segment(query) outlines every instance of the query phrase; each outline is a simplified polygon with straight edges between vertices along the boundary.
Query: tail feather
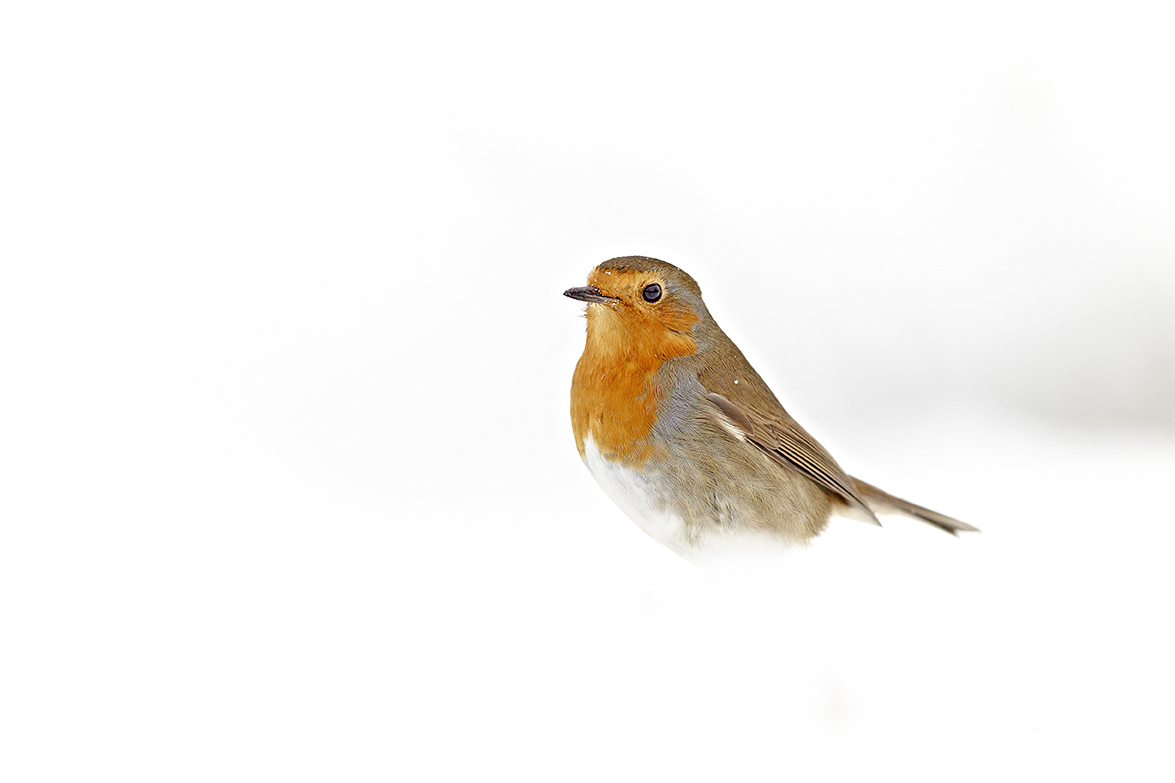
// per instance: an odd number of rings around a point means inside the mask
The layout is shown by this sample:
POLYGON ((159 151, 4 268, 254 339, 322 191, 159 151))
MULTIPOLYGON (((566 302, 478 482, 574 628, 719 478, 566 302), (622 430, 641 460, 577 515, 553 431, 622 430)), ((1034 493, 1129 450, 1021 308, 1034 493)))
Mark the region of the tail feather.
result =
POLYGON ((979 532, 978 529, 968 524, 893 496, 874 486, 857 478, 851 477, 860 495, 864 499, 872 511, 879 513, 889 511, 909 515, 935 526, 953 535, 963 532, 979 532))

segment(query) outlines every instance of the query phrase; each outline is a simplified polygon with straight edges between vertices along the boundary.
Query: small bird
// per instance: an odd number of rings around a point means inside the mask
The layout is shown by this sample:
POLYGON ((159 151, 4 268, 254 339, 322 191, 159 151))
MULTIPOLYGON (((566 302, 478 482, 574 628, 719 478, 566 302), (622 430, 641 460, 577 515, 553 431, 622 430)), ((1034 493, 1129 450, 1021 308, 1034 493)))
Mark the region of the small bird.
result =
POLYGON ((586 303, 587 335, 585 349, 574 371, 571 390, 571 420, 578 453, 604 491, 651 537, 688 558, 733 542, 758 539, 790 544, 806 542, 821 533, 834 513, 878 524, 876 512, 907 514, 951 533, 977 530, 970 525, 893 496, 844 472, 831 455, 787 413, 770 389, 709 314, 694 278, 671 264, 649 257, 632 256, 609 259, 590 272, 587 286, 568 289, 564 295, 586 303))

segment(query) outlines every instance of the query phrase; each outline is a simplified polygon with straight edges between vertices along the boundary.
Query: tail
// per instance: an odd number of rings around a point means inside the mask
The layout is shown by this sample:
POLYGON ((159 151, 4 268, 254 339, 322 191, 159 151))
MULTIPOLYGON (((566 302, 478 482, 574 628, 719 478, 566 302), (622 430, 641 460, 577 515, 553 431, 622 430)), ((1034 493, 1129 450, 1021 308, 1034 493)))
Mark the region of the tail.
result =
POLYGON ((937 527, 953 535, 957 535, 959 531, 968 532, 979 532, 977 528, 960 521, 893 496, 868 483, 854 477, 852 479, 860 495, 873 512, 894 512, 912 516, 937 527))

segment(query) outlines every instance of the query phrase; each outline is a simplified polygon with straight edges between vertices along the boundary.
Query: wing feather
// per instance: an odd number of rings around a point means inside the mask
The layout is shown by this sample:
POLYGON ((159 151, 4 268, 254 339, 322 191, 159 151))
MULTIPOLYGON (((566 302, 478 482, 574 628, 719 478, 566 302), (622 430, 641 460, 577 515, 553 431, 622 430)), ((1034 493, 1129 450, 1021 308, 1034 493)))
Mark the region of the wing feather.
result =
POLYGON ((808 478, 852 507, 862 511, 871 522, 880 524, 858 491, 853 481, 840 467, 826 450, 817 442, 776 403, 773 415, 769 417, 744 405, 740 406, 720 394, 709 392, 706 398, 744 435, 745 440, 757 447, 775 462, 808 478))

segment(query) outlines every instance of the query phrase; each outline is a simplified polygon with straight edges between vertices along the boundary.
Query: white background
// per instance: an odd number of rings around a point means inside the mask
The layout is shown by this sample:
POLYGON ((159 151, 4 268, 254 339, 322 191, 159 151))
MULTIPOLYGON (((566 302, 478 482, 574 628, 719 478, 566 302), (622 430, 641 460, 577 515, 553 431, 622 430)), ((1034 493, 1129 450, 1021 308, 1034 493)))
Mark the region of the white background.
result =
POLYGON ((1175 476, 1175 48, 1160 5, 1039 3, 555 4, 233 4, 11 3, 0 16, 0 773, 5 780, 884 779, 1159 779, 1171 775, 1173 480, 1175 476), (646 538, 596 487, 576 455, 567 416, 569 379, 583 342, 582 307, 560 296, 601 260, 626 253, 660 256, 698 279, 713 313, 792 412, 857 476, 983 528, 958 540, 901 518, 879 529, 839 520, 810 548, 756 567, 699 570, 646 538))

